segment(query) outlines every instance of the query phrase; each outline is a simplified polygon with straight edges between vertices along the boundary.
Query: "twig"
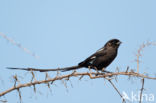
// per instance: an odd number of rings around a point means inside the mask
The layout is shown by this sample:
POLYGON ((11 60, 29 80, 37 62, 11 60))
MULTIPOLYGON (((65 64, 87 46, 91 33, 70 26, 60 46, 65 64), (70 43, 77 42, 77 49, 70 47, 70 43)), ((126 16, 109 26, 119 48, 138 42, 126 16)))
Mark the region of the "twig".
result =
POLYGON ((142 101, 142 95, 144 88, 144 77, 142 80, 142 85, 140 95, 140 99, 139 103, 143 102, 142 101))
POLYGON ((116 87, 111 80, 108 79, 108 80, 113 87, 117 92, 119 94, 123 101, 123 103, 126 103, 125 99, 123 97, 119 91, 116 87))
POLYGON ((140 58, 142 55, 141 51, 142 53, 144 49, 145 48, 152 45, 155 46, 156 46, 156 43, 155 42, 151 42, 147 41, 146 43, 143 43, 137 51, 137 55, 136 53, 137 59, 136 58, 137 66, 137 73, 139 73, 139 70, 140 58))
POLYGON ((1 36, 12 44, 18 47, 24 51, 25 52, 29 54, 37 59, 40 57, 38 56, 34 53, 32 52, 28 49, 24 47, 20 44, 16 42, 12 39, 6 36, 5 34, 1 33, 0 32, 0 36, 1 36))

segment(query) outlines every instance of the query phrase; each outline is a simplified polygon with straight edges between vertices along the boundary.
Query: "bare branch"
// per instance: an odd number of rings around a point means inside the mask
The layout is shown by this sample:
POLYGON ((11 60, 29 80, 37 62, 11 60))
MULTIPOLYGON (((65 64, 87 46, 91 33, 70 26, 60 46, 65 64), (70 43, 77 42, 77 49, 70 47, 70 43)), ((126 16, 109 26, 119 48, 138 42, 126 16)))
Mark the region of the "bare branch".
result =
POLYGON ((117 92, 119 94, 123 101, 123 103, 127 103, 126 102, 122 95, 116 87, 111 80, 108 80, 113 87, 117 92))
POLYGON ((137 66, 137 73, 139 73, 139 70, 140 58, 142 55, 142 53, 144 49, 145 48, 149 46, 153 46, 151 45, 156 46, 156 42, 151 42, 147 41, 146 43, 143 43, 137 51, 137 55, 136 53, 137 59, 136 58, 137 66))
POLYGON ((29 54, 37 59, 40 57, 38 56, 34 53, 32 52, 28 49, 24 47, 23 46, 12 39, 6 36, 5 34, 1 33, 0 32, 0 36, 7 40, 8 41, 12 44, 23 50, 25 52, 29 54))
POLYGON ((108 77, 109 78, 113 76, 125 75, 126 76, 132 76, 142 78, 144 78, 156 80, 156 77, 150 77, 143 74, 141 74, 134 72, 124 72, 108 73, 100 73, 88 72, 90 73, 86 72, 82 73, 75 72, 70 74, 64 75, 57 75, 56 77, 47 79, 41 80, 40 81, 36 80, 32 82, 32 81, 28 83, 23 84, 19 84, 15 86, 14 86, 11 88, 0 93, 0 96, 3 96, 8 93, 18 89, 20 88, 32 86, 39 84, 46 84, 50 82, 53 83, 55 81, 64 79, 74 77, 80 76, 78 77, 85 76, 89 76, 90 78, 91 79, 104 78, 108 77))

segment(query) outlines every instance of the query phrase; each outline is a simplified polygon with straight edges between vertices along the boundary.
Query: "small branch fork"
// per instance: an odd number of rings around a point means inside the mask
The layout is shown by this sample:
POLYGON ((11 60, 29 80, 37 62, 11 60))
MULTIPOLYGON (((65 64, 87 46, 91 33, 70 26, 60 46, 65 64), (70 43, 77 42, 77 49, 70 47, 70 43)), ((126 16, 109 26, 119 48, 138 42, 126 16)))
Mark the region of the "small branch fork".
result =
POLYGON ((143 52, 145 48, 153 45, 154 46, 156 46, 156 42, 151 42, 147 41, 147 42, 142 44, 137 51, 136 58, 137 56, 136 60, 137 64, 137 73, 139 73, 140 59, 141 55, 142 57, 142 52, 143 52))

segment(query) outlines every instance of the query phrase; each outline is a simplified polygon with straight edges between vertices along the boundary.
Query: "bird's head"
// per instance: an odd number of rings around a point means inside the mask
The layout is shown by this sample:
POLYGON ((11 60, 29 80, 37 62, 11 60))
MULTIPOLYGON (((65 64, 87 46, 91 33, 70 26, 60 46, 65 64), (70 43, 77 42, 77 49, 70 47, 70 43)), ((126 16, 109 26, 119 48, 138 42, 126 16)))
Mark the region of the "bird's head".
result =
POLYGON ((112 39, 108 41, 105 45, 105 47, 109 47, 118 48, 122 42, 120 40, 116 39, 112 39))

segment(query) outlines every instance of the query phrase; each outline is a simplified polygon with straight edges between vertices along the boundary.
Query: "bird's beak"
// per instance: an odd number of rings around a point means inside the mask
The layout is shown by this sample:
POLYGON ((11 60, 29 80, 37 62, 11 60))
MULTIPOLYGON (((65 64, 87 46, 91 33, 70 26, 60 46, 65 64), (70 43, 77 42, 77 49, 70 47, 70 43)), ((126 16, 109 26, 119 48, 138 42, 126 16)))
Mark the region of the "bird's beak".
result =
POLYGON ((120 41, 116 44, 120 45, 122 42, 120 41))

